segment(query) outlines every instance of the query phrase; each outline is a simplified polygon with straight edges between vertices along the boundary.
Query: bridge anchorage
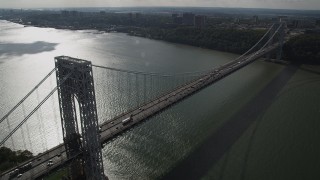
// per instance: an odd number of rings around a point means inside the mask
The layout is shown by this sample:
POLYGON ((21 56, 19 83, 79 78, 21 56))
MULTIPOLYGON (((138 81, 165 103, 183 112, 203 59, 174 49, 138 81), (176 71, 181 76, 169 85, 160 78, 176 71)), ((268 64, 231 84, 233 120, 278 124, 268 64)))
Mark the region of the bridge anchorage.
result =
POLYGON ((64 56, 55 57, 56 74, 58 87, 58 92, 60 112, 62 126, 63 136, 67 157, 73 157, 82 152, 82 155, 74 160, 70 168, 70 172, 72 179, 86 179, 99 180, 106 179, 104 173, 101 148, 97 113, 93 77, 91 62, 64 56), (76 99, 78 103, 81 127, 81 135, 80 135, 77 118, 76 105, 76 99))

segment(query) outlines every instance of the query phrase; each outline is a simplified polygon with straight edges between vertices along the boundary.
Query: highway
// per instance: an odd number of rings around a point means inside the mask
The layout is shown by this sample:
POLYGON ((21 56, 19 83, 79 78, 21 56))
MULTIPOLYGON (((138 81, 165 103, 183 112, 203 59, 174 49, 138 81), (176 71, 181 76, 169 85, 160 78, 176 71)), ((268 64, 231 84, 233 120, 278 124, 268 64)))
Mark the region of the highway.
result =
MULTIPOLYGON (((100 125, 100 138, 101 144, 122 133, 142 121, 158 113, 183 100, 204 88, 215 83, 216 82, 251 63, 279 47, 279 44, 275 44, 264 49, 248 55, 237 59, 219 67, 219 68, 214 69, 209 73, 187 84, 181 86, 157 99, 151 101, 134 110, 130 111, 119 116, 100 125), (131 121, 125 124, 121 121, 129 117, 133 117, 131 121)), ((63 143, 43 153, 11 170, 5 172, 0 176, 1 180, 5 180, 10 179, 9 173, 26 165, 32 162, 32 168, 23 172, 21 178, 16 176, 11 179, 35 179, 43 176, 64 164, 72 160, 73 158, 67 159, 63 143), (52 161, 53 165, 48 165, 49 161, 52 161)), ((80 157, 81 153, 78 154, 80 157)))

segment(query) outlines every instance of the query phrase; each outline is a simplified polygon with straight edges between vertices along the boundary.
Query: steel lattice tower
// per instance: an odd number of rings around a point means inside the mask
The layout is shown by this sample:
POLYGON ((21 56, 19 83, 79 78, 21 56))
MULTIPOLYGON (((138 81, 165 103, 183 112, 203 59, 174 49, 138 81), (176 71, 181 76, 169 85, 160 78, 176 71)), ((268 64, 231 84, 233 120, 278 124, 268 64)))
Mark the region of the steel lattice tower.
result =
POLYGON ((94 87, 93 75, 91 62, 64 56, 55 57, 56 74, 58 87, 58 92, 61 120, 64 140, 67 156, 70 158, 82 151, 83 156, 74 163, 71 168, 71 176, 77 179, 86 177, 86 179, 99 180, 105 179, 103 168, 102 154, 101 150, 99 130, 94 87), (77 120, 76 108, 75 97, 79 104, 79 111, 81 127, 81 134, 80 136, 77 120), (66 80, 64 83, 60 84, 65 78, 66 80))
POLYGON ((281 60, 282 56, 283 47, 285 34, 285 28, 286 24, 285 23, 281 23, 280 26, 279 38, 279 42, 280 46, 279 45, 277 56, 277 60, 281 60))

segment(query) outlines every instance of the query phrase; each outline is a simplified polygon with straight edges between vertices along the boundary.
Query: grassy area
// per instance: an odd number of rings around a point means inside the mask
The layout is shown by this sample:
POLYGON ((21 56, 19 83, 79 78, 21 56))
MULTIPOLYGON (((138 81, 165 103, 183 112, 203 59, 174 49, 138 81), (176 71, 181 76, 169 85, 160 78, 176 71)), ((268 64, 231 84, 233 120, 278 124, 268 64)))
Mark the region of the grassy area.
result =
POLYGON ((18 164, 30 159, 34 156, 33 155, 30 151, 24 150, 26 151, 17 150, 19 151, 14 151, 9 148, 5 147, 1 147, 0 150, 0 174, 5 171, 18 165, 18 164))
POLYGON ((59 180, 64 179, 64 176, 65 178, 68 174, 68 170, 65 166, 65 168, 59 169, 59 170, 54 172, 50 174, 46 177, 42 178, 45 180, 59 180))

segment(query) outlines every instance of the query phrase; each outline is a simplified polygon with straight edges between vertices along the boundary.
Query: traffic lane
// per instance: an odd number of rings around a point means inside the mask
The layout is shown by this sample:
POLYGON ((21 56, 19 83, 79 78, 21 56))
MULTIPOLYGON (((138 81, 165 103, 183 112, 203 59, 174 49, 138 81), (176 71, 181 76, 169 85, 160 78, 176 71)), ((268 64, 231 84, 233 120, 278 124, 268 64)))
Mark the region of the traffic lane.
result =
POLYGON ((9 174, 15 170, 17 169, 21 169, 22 167, 28 165, 26 164, 32 163, 32 167, 38 166, 38 165, 43 163, 47 161, 47 159, 49 159, 53 157, 59 152, 65 151, 64 150, 64 146, 60 145, 59 145, 55 147, 54 148, 47 151, 36 156, 30 160, 29 160, 25 162, 20 165, 19 165, 13 169, 11 169, 2 174, 1 179, 6 179, 10 177, 9 174))
MULTIPOLYGON (((42 173, 54 168, 55 167, 60 165, 62 161, 63 163, 65 158, 66 160, 66 154, 65 152, 61 153, 61 151, 55 150, 57 151, 61 154, 60 155, 55 153, 55 155, 45 154, 47 155, 42 156, 43 161, 38 161, 37 164, 33 165, 31 169, 27 170, 26 172, 20 173, 22 176, 18 178, 16 175, 13 179, 34 179, 41 175, 42 173), (49 167, 48 164, 50 160, 53 162, 53 167, 49 167), (61 162, 58 164, 54 163, 55 162, 61 162), (46 156, 48 157, 45 157, 46 156)), ((4 175, 6 176, 1 177, 1 179, 10 179, 10 175, 8 174, 4 175)), ((54 153, 53 151, 52 154, 54 153)))

